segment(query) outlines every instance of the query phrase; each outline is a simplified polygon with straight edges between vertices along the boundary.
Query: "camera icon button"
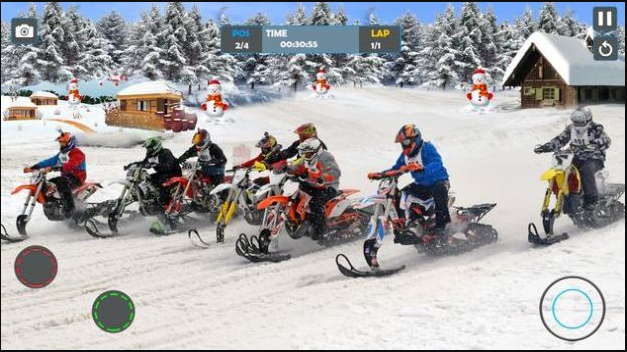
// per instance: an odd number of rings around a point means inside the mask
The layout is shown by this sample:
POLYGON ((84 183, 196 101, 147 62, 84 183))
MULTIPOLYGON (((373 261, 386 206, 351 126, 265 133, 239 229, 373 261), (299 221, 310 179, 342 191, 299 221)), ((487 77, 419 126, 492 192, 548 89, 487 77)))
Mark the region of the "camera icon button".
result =
POLYGON ((30 45, 37 44, 38 38, 37 34, 38 32, 38 24, 36 18, 13 18, 11 22, 11 43, 18 45, 30 45))

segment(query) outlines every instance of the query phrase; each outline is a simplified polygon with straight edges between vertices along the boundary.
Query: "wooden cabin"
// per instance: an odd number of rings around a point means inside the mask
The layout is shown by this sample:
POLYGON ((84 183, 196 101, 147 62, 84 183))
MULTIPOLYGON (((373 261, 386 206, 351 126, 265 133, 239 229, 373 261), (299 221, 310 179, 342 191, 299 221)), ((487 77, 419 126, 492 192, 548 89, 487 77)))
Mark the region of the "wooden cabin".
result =
POLYGON ((3 113, 3 117, 5 121, 28 120, 35 120, 40 118, 38 111, 37 106, 31 102, 29 98, 22 97, 18 97, 15 101, 11 102, 3 113))
POLYGON ((32 103, 38 106, 43 106, 58 105, 58 96, 53 93, 45 91, 38 91, 31 94, 30 99, 32 103))
POLYGON ((520 87, 522 108, 559 107, 569 108, 577 106, 598 103, 625 103, 625 69, 624 56, 617 61, 595 61, 586 40, 537 32, 528 38, 505 72, 503 83, 503 87, 520 87))
POLYGON ((105 121, 107 125, 134 128, 153 130, 164 130, 164 119, 170 118, 175 109, 180 108, 183 98, 182 93, 171 87, 164 82, 158 81, 137 84, 126 88, 119 92, 116 96, 118 103, 116 108, 107 111, 105 121))

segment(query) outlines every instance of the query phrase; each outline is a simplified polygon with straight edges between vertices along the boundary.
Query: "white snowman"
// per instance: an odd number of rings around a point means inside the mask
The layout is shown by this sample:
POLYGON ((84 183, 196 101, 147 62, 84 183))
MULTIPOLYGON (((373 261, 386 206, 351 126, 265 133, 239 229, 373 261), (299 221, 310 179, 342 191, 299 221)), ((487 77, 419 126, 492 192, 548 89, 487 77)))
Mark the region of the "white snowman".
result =
POLYGON ((76 78, 72 78, 69 84, 68 93, 68 95, 66 96, 68 104, 75 106, 81 103, 82 98, 79 93, 78 84, 78 82, 76 78))
POLYGON ((472 106, 480 108, 485 108, 489 106, 490 102, 494 97, 494 94, 488 91, 488 87, 486 81, 486 75, 484 69, 478 68, 474 73, 472 77, 473 81, 473 85, 471 91, 466 94, 466 96, 472 106))
POLYGON ((219 81, 215 79, 210 80, 208 86, 208 91, 207 95, 206 102, 201 105, 201 109, 209 116, 213 117, 217 117, 222 116, 229 106, 228 103, 223 101, 221 91, 221 85, 219 81))
POLYGON ((327 78, 325 68, 321 68, 317 71, 316 76, 316 82, 312 83, 312 87, 317 94, 322 96, 326 95, 331 87, 330 86, 327 82, 327 78))

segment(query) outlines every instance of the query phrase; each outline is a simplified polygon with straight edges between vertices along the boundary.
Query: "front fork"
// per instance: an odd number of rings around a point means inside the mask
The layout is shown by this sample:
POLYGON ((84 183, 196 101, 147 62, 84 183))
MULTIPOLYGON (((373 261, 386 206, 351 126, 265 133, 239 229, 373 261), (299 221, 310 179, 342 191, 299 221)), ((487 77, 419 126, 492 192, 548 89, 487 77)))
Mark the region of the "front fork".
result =
POLYGON ((389 219, 392 215, 393 198, 388 198, 384 205, 376 204, 375 211, 371 217, 367 232, 367 238, 363 246, 364 257, 368 265, 373 269, 378 269, 379 267, 377 256, 379 249, 383 243, 385 236, 388 231, 389 219), (381 213, 383 209, 383 215, 381 213))
POLYGON ((241 193, 241 189, 236 190, 238 191, 233 192, 229 192, 229 195, 226 200, 222 206, 217 218, 216 221, 217 224, 226 226, 230 221, 237 208, 238 204, 238 200, 241 193))
POLYGON ((564 194, 562 187, 559 187, 559 190, 556 196, 556 201, 554 209, 549 209, 554 186, 556 179, 550 179, 548 187, 545 194, 541 215, 543 224, 544 231, 547 236, 553 236, 553 226, 556 218, 560 216, 563 210, 564 194))
POLYGON ((40 182, 37 187, 35 193, 29 192, 27 197, 21 214, 17 220, 18 224, 18 229, 20 229, 20 234, 26 231, 22 229, 30 219, 36 205, 43 186, 43 182, 40 182))

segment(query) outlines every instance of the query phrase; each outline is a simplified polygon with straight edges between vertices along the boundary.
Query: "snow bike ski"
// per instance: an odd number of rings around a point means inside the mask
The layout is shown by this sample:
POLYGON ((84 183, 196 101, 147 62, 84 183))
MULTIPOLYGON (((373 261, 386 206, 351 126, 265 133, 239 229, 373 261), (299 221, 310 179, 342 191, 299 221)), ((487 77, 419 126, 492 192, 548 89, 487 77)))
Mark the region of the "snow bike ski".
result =
POLYGON ((6 242, 9 243, 16 243, 21 242, 27 239, 29 237, 25 235, 24 236, 14 237, 10 236, 7 231, 5 226, 2 223, 1 227, 1 231, 0 236, 1 240, 6 242))
MULTIPOLYGON (((107 209, 99 204, 86 202, 97 190, 103 187, 98 183, 88 182, 72 190, 72 193, 76 209, 69 218, 66 216, 65 205, 54 183, 47 180, 47 172, 44 170, 33 170, 30 183, 18 186, 11 193, 12 195, 24 191, 28 193, 22 212, 16 219, 16 225, 19 234, 23 237, 27 235, 26 226, 31 219, 33 211, 38 202, 43 205, 44 214, 49 221, 65 221, 69 222, 71 226, 78 226, 82 227, 89 218, 106 213, 107 209)), ((22 238, 18 241, 21 241, 26 238, 22 238)), ((56 168, 52 171, 58 171, 56 168)))
POLYGON ((549 182, 546 190, 541 213, 544 236, 540 235, 534 222, 528 225, 528 241, 535 245, 545 246, 557 243, 569 238, 568 233, 554 234, 554 221, 563 214, 568 215, 576 226, 583 229, 603 227, 623 218, 625 214, 625 205, 619 201, 625 192, 625 184, 606 183, 607 175, 601 172, 596 175, 599 193, 599 199, 594 209, 585 209, 583 205, 583 193, 579 171, 573 163, 574 155, 574 149, 553 151, 553 166, 541 176, 541 180, 549 182), (550 209, 553 196, 556 198, 554 208, 550 209))
POLYGON ((396 268, 390 269, 381 269, 378 267, 373 267, 368 271, 364 271, 356 269, 345 254, 338 254, 335 259, 337 267, 341 273, 345 276, 353 278, 378 277, 385 277, 393 275, 405 269, 405 265, 396 268), (345 260, 349 267, 344 266, 340 262, 341 258, 345 260))

